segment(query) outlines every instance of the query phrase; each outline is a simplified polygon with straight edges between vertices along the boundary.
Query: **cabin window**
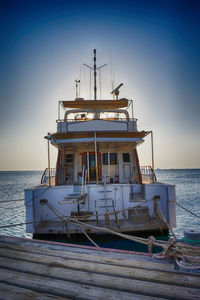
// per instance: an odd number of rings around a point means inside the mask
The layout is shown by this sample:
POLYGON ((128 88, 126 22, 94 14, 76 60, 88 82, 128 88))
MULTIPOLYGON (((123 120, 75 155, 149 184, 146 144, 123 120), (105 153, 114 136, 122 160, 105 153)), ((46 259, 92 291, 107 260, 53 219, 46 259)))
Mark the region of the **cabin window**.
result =
MULTIPOLYGON (((110 165, 116 165, 117 163, 117 153, 110 153, 110 165)), ((102 158, 103 156, 103 165, 108 165, 108 153, 103 153, 102 158)))
POLYGON ((130 154, 128 153, 123 153, 123 162, 130 162, 130 154))
POLYGON ((66 184, 71 184, 73 183, 74 167, 74 154, 65 154, 65 158, 63 159, 65 159, 64 168, 64 180, 66 184))
POLYGON ((73 163, 73 156, 74 158, 73 154, 66 154, 66 158, 65 159, 66 163, 73 163))

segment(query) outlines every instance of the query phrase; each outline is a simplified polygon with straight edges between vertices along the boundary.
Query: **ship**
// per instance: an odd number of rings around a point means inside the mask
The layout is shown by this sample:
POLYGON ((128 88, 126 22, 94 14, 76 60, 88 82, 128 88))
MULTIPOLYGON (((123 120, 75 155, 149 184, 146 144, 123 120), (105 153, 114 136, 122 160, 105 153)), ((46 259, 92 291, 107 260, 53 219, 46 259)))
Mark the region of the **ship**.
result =
POLYGON ((26 222, 26 232, 31 233, 36 236, 65 234, 69 236, 96 234, 122 233, 129 234, 160 232, 168 232, 169 228, 176 228, 176 202, 175 185, 158 182, 154 170, 153 139, 153 132, 144 130, 140 131, 137 128, 137 120, 134 116, 134 101, 126 98, 119 98, 119 94, 122 83, 112 91, 111 99, 97 99, 97 74, 98 68, 96 62, 96 48, 93 53, 93 66, 88 68, 94 72, 94 99, 84 100, 78 93, 79 80, 76 80, 76 95, 75 99, 59 101, 58 110, 57 129, 56 133, 49 133, 45 136, 48 146, 48 166, 43 173, 40 185, 25 190, 26 222), (150 149, 152 160, 149 166, 140 166, 138 151, 138 146, 142 144, 147 135, 151 135, 151 145, 150 149), (50 151, 50 145, 57 147, 57 159, 56 168, 51 168, 50 151))

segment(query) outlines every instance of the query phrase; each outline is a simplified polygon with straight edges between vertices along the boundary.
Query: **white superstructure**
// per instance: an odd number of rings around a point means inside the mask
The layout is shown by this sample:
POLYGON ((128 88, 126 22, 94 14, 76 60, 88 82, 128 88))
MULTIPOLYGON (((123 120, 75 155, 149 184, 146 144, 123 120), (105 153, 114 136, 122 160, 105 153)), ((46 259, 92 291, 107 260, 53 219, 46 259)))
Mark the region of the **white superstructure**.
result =
MULTIPOLYGON (((58 149, 58 153, 56 169, 47 168, 42 177, 41 185, 25 191, 25 199, 27 222, 27 232, 39 234, 71 234, 82 233, 81 227, 66 221, 74 219, 98 227, 105 227, 120 232, 130 232, 164 230, 168 229, 166 222, 172 227, 176 227, 175 198, 175 185, 158 183, 152 167, 140 167, 137 151, 137 146, 142 143, 145 136, 152 133, 148 131, 137 131, 137 120, 133 118, 133 101, 123 98, 118 100, 118 89, 115 93, 117 100, 86 100, 78 98, 73 101, 60 101, 59 114, 56 133, 48 134, 48 141, 58 149), (64 108, 64 118, 60 119, 60 107, 64 108)), ((96 232, 91 227, 88 232, 96 232)))

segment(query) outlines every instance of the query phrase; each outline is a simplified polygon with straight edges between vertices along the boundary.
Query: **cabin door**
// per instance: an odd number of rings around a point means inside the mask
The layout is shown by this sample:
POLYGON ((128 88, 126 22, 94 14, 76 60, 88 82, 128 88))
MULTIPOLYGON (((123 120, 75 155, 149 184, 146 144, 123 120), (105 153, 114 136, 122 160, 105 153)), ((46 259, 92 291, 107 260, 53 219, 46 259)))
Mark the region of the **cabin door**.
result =
POLYGON ((126 180, 130 180, 131 176, 131 168, 130 164, 125 164, 123 165, 124 171, 124 179, 126 180))
POLYGON ((123 160, 123 164, 124 176, 124 180, 126 181, 130 181, 131 177, 131 166, 130 153, 124 153, 122 154, 123 160))
MULTIPOLYGON (((95 153, 93 152, 86 153, 86 152, 82 154, 82 167, 85 166, 85 168, 87 171, 87 180, 91 181, 95 181, 96 179, 96 164, 95 153), (88 169, 89 167, 89 171, 88 173, 88 169)), ((99 152, 97 152, 97 158, 98 176, 98 180, 101 180, 101 156, 99 152)))

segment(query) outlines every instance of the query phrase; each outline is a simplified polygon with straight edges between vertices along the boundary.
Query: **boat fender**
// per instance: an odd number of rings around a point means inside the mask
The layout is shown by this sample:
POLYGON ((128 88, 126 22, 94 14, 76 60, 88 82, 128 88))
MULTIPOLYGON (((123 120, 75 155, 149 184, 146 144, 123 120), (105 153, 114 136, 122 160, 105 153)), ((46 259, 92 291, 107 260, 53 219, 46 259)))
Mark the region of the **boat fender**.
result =
POLYGON ((184 237, 182 239, 185 243, 192 244, 200 244, 200 233, 199 231, 191 230, 186 230, 188 231, 184 231, 184 237))

